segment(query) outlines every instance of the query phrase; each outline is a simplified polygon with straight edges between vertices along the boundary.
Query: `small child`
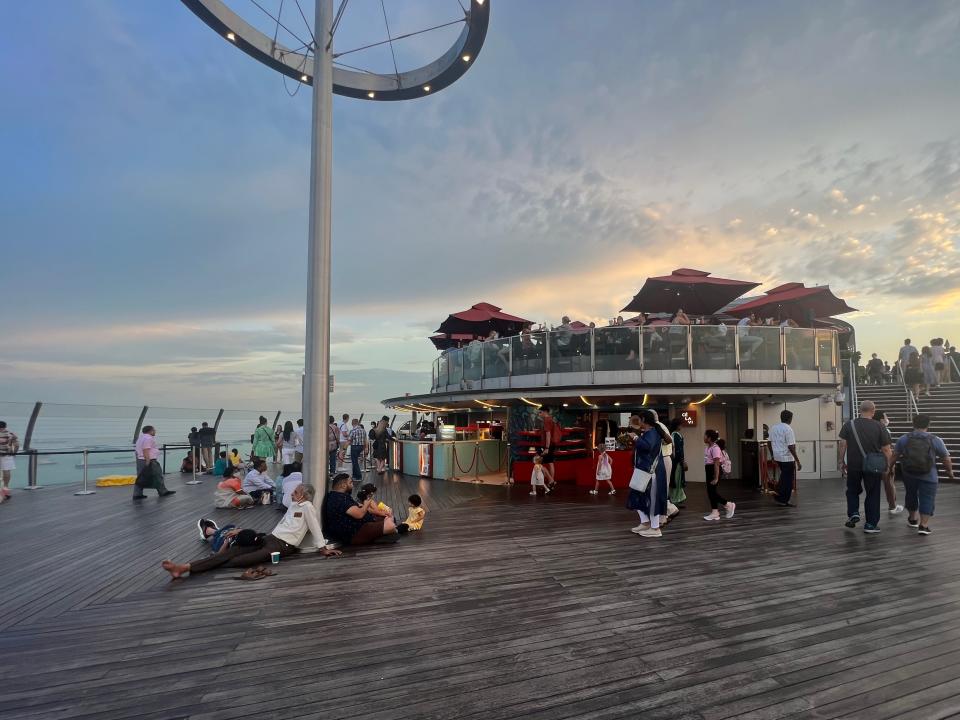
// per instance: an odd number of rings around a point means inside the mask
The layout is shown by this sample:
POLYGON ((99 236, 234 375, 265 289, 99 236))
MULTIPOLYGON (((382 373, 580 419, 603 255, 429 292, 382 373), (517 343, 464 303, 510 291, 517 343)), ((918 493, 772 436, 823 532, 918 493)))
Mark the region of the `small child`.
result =
POLYGON ((214 465, 213 471, 213 475, 222 477, 228 465, 227 455, 226 451, 221 451, 214 465))
POLYGON ((422 529, 424 518, 426 511, 422 506, 422 499, 418 494, 414 494, 408 497, 408 516, 405 522, 397 526, 398 532, 404 534, 410 531, 414 531, 422 529))
POLYGON ((612 461, 607 451, 604 446, 600 446, 601 454, 598 460, 595 476, 595 486, 593 490, 589 491, 591 495, 597 495, 600 482, 603 481, 607 483, 609 487, 608 495, 612 496, 616 494, 612 481, 612 461))
POLYGON ((371 483, 365 483, 360 489, 357 494, 357 499, 366 511, 381 517, 393 517, 393 512, 391 508, 381 501, 377 502, 374 496, 377 490, 376 486, 371 483))
POLYGON ((542 465, 543 460, 541 455, 534 455, 533 462, 534 463, 531 475, 531 496, 536 496, 537 492, 536 488, 539 486, 544 487, 545 495, 550 493, 551 488, 545 484, 545 479, 544 469, 542 465))

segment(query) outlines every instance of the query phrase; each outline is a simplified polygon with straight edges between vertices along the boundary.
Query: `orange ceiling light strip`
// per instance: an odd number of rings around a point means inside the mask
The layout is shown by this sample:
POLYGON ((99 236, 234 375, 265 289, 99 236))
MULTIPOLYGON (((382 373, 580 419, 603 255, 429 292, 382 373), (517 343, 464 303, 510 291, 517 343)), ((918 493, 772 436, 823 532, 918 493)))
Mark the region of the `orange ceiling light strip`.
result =
POLYGON ((598 406, 590 402, 586 397, 582 395, 578 397, 580 398, 580 400, 587 406, 593 408, 597 408, 598 406))
POLYGON ((644 408, 647 404, 648 400, 648 394, 645 393, 642 401, 642 405, 644 408))
POLYGON ((542 407, 542 405, 531 401, 521 396, 520 400, 529 405, 538 408, 542 407))
POLYGON ((487 409, 491 409, 500 408, 501 406, 474 399, 474 401, 483 407, 487 409))
POLYGON ((701 399, 701 400, 689 403, 692 405, 701 405, 708 402, 714 397, 714 393, 710 393, 701 399))

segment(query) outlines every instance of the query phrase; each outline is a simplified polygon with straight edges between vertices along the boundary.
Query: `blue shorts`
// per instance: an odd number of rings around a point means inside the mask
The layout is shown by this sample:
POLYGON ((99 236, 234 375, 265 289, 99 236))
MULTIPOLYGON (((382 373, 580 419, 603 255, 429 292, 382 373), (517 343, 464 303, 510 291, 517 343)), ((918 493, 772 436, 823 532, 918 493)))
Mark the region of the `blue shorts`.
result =
POLYGON ((931 482, 927 479, 921 479, 904 474, 903 479, 905 490, 905 508, 912 513, 918 511, 924 515, 933 516, 934 512, 938 483, 931 482))

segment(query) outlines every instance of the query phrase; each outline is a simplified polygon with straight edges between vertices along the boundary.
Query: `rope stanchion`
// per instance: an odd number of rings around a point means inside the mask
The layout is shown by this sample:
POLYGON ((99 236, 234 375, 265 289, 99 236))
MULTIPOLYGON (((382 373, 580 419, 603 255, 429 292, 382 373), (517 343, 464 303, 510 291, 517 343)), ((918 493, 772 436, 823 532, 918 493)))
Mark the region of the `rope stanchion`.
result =
MULTIPOLYGON (((453 464, 455 473, 459 472, 466 476, 473 469, 477 459, 477 448, 474 449, 474 455, 471 461, 470 465, 467 469, 463 469, 458 460, 456 449, 456 444, 454 444, 452 448, 453 464)), ((461 479, 455 474, 451 479, 461 479)))

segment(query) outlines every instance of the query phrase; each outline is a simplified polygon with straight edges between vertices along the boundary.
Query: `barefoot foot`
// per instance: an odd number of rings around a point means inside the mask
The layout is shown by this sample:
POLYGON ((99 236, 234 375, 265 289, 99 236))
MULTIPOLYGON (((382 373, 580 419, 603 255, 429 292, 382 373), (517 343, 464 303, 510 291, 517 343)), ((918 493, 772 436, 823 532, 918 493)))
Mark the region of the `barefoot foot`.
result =
POLYGON ((163 560, 162 565, 163 569, 170 573, 172 579, 179 579, 185 573, 189 572, 189 565, 177 564, 169 560, 163 560))

